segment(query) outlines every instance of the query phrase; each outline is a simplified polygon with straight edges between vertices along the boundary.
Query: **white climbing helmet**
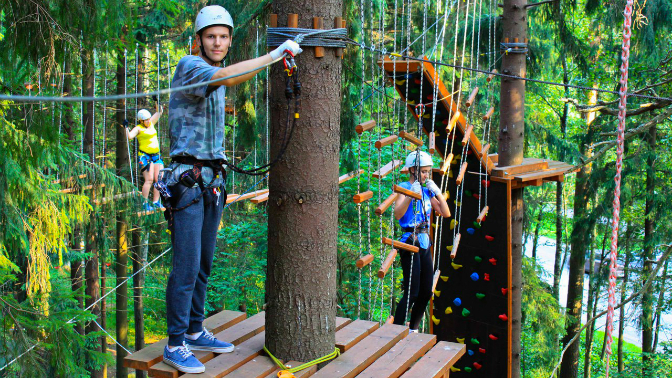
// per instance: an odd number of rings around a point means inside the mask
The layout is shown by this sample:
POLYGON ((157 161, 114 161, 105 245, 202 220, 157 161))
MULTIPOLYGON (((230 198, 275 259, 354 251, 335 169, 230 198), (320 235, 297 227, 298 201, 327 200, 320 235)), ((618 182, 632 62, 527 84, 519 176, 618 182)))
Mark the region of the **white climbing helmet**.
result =
POLYGON ((422 167, 433 166, 433 161, 431 157, 427 152, 421 151, 412 151, 407 157, 405 163, 405 168, 416 167, 416 160, 419 152, 419 166, 422 167))
POLYGON ((202 30, 208 27, 218 25, 227 26, 233 31, 234 26, 232 17, 226 9, 218 5, 213 5, 211 6, 207 6, 200 10, 196 18, 195 25, 195 33, 198 34, 202 30))
POLYGON ((148 110, 144 109, 142 109, 138 112, 137 117, 140 121, 144 121, 150 119, 152 115, 151 114, 148 110))

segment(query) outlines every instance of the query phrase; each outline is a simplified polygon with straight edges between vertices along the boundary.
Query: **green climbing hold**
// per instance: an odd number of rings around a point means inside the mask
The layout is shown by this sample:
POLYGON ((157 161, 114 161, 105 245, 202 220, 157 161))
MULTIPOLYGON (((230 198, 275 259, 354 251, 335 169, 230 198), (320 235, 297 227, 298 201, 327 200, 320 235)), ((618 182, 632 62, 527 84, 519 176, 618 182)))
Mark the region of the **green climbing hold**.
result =
POLYGON ((472 372, 472 368, 470 367, 466 367, 465 366, 464 371, 469 373, 472 372))
POLYGON ((475 256, 474 259, 477 263, 480 263, 482 260, 483 259, 479 256, 475 256))
POLYGON ((470 340, 472 344, 476 345, 480 345, 480 343, 477 338, 473 338, 470 340))
POLYGON ((463 308, 462 312, 462 316, 466 317, 470 315, 470 311, 465 308, 463 308))
POLYGON ((479 229, 481 228, 481 224, 479 222, 475 221, 474 220, 473 224, 475 228, 479 229))
POLYGON ((472 196, 472 192, 468 190, 465 190, 464 192, 467 196, 471 197, 472 196))
POLYGON ((419 91, 419 89, 415 88, 413 88, 409 91, 412 93, 418 93, 419 91))
POLYGON ((481 299, 485 298, 485 294, 481 293, 476 293, 476 297, 479 299, 481 299))

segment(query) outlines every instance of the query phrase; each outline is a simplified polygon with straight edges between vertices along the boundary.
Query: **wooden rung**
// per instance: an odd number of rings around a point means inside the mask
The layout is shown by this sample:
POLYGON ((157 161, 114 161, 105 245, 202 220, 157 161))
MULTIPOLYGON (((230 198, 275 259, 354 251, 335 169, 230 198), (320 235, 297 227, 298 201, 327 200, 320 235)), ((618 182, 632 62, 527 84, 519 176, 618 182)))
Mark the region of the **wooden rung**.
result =
POLYGON ((477 218, 477 222, 481 223, 487 214, 489 209, 489 206, 485 206, 482 210, 481 212, 477 218))
POLYGON ((464 134, 464 136, 461 143, 463 147, 464 146, 469 142, 469 141, 471 134, 473 131, 473 125, 469 125, 464 134))
POLYGON ((353 196, 353 199, 354 203, 361 203, 373 197, 373 191, 369 191, 371 190, 365 192, 359 193, 353 196))
MULTIPOLYGON (((323 22, 323 18, 321 17, 313 17, 313 29, 323 29, 324 27, 323 22)), ((314 53, 316 58, 320 58, 324 57, 324 47, 318 46, 317 45, 314 49, 314 53)))
POLYGON ((461 238, 461 234, 459 232, 455 237, 452 248, 451 253, 451 258, 455 259, 458 250, 459 244, 461 238))
POLYGON ((369 264, 374 260, 374 256, 373 254, 369 254, 360 258, 356 261, 356 264, 357 268, 362 268, 369 264))
POLYGON ((263 203, 269 199, 269 191, 258 196, 252 198, 250 201, 255 204, 263 203))
POLYGON ((381 179, 385 177, 395 169, 401 165, 403 161, 399 160, 392 160, 394 161, 388 163, 373 173, 372 172, 372 177, 381 179))
POLYGON ((385 146, 395 143, 398 139, 398 135, 392 135, 375 142, 375 148, 380 149, 385 146))
POLYGON ((467 162, 465 161, 462 165, 460 169, 460 171, 456 179, 456 184, 459 185, 461 184, 464 178, 467 168, 467 162))
POLYGON ((460 116, 461 116, 461 112, 460 111, 456 111, 453 115, 448 124, 446 128, 447 133, 448 133, 452 132, 453 128, 454 128, 458 121, 460 116))
POLYGON ((491 107, 487 113, 482 117, 482 120, 485 121, 489 120, 494 113, 495 109, 494 107, 491 107))
POLYGON ((277 21, 278 17, 278 15, 276 14, 270 14, 269 17, 269 26, 272 27, 277 27, 278 23, 277 21))
POLYGON ((389 238, 383 237, 382 240, 383 243, 389 245, 393 246, 394 248, 401 249, 416 253, 419 252, 419 248, 415 246, 397 241, 389 238))
POLYGON ((497 69, 493 69, 495 70, 491 71, 491 75, 490 73, 487 78, 486 79, 486 80, 488 83, 494 78, 496 73, 498 73, 497 69))
POLYGON ((479 87, 475 87, 472 91, 470 95, 465 104, 465 105, 467 108, 471 106, 474 102, 477 95, 479 91, 479 87))
POLYGON ((487 156, 490 146, 489 142, 488 144, 485 145, 480 152, 481 157, 486 157, 486 161, 487 160, 487 156))
POLYGON ((423 141, 419 139, 412 134, 404 131, 399 132, 399 136, 408 141, 418 146, 423 146, 423 141))
POLYGON ((432 293, 436 290, 436 285, 437 287, 438 280, 440 276, 440 270, 436 270, 436 271, 434 274, 433 280, 432 293))
MULTIPOLYGON (((69 182, 74 180, 75 176, 71 177, 70 177, 58 180, 55 180, 51 183, 55 184, 59 184, 62 182, 69 182)), ((86 177, 88 175, 84 174, 82 174, 75 177, 77 177, 77 178, 82 179, 86 177)))
POLYGON ((393 190, 395 193, 399 193, 419 200, 422 200, 422 196, 419 194, 409 190, 403 188, 397 185, 393 185, 393 190))
POLYGON ((359 170, 359 172, 356 171, 350 172, 339 177, 339 185, 351 179, 359 174, 361 174, 365 171, 363 170, 359 170))
POLYGON ((399 195, 398 193, 393 193, 385 200, 375 209, 375 213, 379 216, 380 216, 394 203, 395 203, 399 195))
POLYGON ((449 170, 451 164, 454 157, 454 155, 453 153, 449 153, 449 154, 445 160, 444 161, 440 169, 441 173, 444 175, 446 175, 448 170, 449 170))
MULTIPOLYGON (((74 187, 73 188, 69 188, 63 189, 60 190, 61 193, 72 193, 77 191, 78 189, 79 188, 74 187)), ((79 189, 80 190, 90 190, 95 186, 93 185, 87 185, 80 188, 79 189)), ((104 188, 105 186, 105 184, 100 184, 96 186, 99 188, 104 188)))
POLYGON ((388 255, 382 265, 377 274, 378 278, 384 278, 392 265, 397 255, 397 251, 396 249, 392 249, 392 250, 388 255))
POLYGON ((356 131, 358 134, 362 134, 362 133, 371 129, 375 127, 376 123, 375 120, 371 120, 362 123, 356 126, 356 131))
POLYGON ((431 155, 432 154, 435 152, 435 132, 430 132, 429 135, 429 140, 428 151, 431 155))

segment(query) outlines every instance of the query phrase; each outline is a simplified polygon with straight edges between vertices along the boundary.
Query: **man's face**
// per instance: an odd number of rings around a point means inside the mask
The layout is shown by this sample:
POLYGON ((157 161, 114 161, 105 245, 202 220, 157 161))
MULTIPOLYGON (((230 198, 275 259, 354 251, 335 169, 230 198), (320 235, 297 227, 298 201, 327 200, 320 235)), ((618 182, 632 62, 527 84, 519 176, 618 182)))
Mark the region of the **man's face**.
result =
POLYGON ((231 45, 231 35, 228 27, 224 26, 214 26, 206 29, 196 38, 198 45, 204 49, 207 55, 205 58, 212 60, 212 63, 219 62, 224 59, 231 45))

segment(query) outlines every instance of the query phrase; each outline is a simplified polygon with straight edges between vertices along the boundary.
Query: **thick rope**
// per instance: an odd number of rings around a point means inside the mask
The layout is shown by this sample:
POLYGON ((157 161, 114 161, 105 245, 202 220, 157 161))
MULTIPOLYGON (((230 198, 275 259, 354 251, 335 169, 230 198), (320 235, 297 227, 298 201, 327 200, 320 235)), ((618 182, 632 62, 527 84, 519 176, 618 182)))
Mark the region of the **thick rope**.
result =
POLYGON ((616 301, 615 297, 616 279, 616 272, 618 252, 618 236, 620 213, 620 197, 621 177, 623 157, 627 95, 629 57, 630 53, 631 23, 633 0, 627 0, 624 12, 623 40, 622 45, 622 58, 620 86, 619 93, 620 97, 618 118, 619 120, 617 142, 617 153, 615 182, 613 206, 610 264, 608 295, 608 310, 606 328, 606 359, 605 378, 609 377, 609 370, 610 359, 612 352, 612 341, 614 309, 616 301))

